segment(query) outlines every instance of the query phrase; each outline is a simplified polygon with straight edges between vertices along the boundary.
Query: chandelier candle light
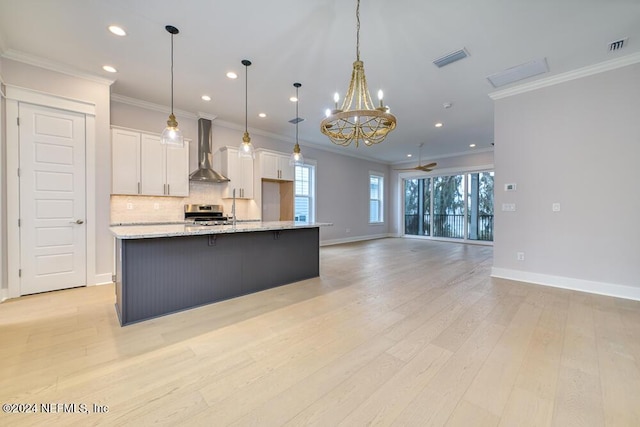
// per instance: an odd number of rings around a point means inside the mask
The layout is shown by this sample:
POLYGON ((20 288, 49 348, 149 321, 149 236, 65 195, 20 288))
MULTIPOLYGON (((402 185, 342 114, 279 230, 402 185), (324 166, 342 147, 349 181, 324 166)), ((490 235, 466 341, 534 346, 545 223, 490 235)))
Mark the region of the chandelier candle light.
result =
POLYGON ((238 156, 246 158, 255 158, 255 153, 253 145, 251 143, 251 139, 248 132, 248 67, 252 64, 251 61, 245 59, 241 61, 242 65, 245 66, 245 131, 243 137, 243 141, 240 146, 238 150, 238 156))
POLYGON ((338 108, 339 94, 334 94, 335 110, 327 110, 326 118, 321 122, 321 131, 336 145, 349 146, 353 140, 357 148, 361 142, 368 146, 382 142, 390 131, 396 128, 396 118, 389 111, 388 106, 383 106, 383 94, 381 90, 378 92, 379 106, 375 108, 367 86, 363 63, 360 59, 360 50, 359 46, 360 20, 359 12, 361 0, 357 0, 356 14, 357 26, 356 49, 356 60, 353 64, 353 69, 350 84, 346 95, 340 108, 338 108))
POLYGON ((296 136, 294 148, 289 160, 289 166, 304 165, 304 159, 302 154, 300 148, 298 141, 298 123, 304 120, 299 117, 298 109, 299 101, 298 89, 301 87, 301 83, 295 83, 293 85, 296 89, 296 117, 290 122, 294 122, 296 127, 296 136))
POLYGON ((179 31, 176 27, 169 25, 165 26, 165 28, 171 35, 171 112, 167 122, 167 126, 163 131, 161 137, 161 143, 171 147, 180 148, 184 147, 184 139, 182 133, 178 127, 178 123, 175 117, 173 110, 174 97, 173 92, 173 84, 174 76, 173 72, 174 66, 173 43, 173 36, 179 33, 179 31))

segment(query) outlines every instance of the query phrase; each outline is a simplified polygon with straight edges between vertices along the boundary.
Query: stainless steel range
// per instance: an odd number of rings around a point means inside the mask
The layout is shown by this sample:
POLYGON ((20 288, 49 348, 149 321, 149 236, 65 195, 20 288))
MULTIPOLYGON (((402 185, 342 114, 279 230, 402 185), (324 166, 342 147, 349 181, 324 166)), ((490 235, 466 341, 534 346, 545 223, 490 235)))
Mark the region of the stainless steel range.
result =
POLYGON ((229 218, 223 214, 223 205, 188 204, 184 206, 185 217, 185 223, 190 224, 206 226, 222 225, 226 225, 231 223, 229 218))

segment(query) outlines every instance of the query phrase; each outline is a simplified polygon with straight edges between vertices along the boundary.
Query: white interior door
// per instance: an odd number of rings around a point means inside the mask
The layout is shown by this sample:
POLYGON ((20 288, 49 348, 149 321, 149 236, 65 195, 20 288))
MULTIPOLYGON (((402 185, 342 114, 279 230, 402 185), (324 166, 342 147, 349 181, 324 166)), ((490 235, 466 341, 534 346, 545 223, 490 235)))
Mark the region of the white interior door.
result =
POLYGON ((19 133, 20 165, 20 267, 21 271, 20 288, 21 295, 86 285, 86 235, 85 216, 86 212, 85 189, 85 115, 34 105, 21 103, 19 107, 20 125, 19 133))

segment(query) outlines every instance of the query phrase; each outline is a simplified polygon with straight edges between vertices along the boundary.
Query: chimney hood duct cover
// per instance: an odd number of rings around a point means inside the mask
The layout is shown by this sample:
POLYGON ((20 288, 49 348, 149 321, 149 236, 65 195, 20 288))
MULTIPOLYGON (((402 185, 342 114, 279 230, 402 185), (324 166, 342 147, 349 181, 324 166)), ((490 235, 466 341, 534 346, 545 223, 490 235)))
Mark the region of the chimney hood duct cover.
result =
POLYGON ((231 181, 219 173, 213 170, 211 163, 211 134, 212 120, 201 118, 198 121, 198 169, 192 173, 191 173, 189 178, 191 181, 221 183, 228 182, 231 181))

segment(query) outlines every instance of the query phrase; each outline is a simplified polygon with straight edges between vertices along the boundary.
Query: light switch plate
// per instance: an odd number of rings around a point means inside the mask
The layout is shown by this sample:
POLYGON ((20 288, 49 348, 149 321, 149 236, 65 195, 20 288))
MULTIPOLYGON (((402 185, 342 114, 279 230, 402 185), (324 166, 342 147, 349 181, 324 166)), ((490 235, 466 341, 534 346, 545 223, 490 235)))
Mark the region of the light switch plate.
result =
POLYGON ((555 212, 560 212, 561 208, 560 203, 553 203, 552 206, 552 211, 555 212))
POLYGON ((514 183, 506 183, 508 184, 504 184, 504 191, 516 191, 516 184, 514 183))
POLYGON ((514 203, 503 203, 502 206, 502 211, 509 212, 515 212, 516 210, 516 204, 514 203))

